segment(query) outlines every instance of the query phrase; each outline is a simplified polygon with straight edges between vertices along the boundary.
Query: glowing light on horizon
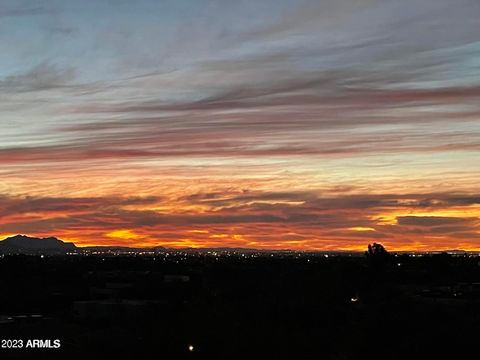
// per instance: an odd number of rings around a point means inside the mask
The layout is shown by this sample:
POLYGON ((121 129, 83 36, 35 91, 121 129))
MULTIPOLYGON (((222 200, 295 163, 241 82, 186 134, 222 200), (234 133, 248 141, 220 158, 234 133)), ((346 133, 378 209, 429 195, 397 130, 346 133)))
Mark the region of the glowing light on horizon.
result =
POLYGON ((126 239, 131 240, 129 239, 136 240, 142 238, 142 236, 138 234, 131 230, 126 229, 123 229, 119 230, 115 230, 105 234, 108 237, 113 238, 126 239))
POLYGON ((373 228, 369 227, 353 227, 349 228, 350 230, 362 232, 375 231, 377 231, 373 228))

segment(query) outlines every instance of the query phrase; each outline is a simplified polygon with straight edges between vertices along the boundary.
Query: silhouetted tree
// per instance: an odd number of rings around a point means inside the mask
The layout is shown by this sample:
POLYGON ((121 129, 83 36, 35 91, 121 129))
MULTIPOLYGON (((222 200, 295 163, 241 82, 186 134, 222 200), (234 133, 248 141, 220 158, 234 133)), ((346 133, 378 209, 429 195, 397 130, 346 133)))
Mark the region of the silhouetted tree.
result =
POLYGON ((389 255, 387 251, 383 245, 378 243, 368 244, 368 251, 366 252, 366 256, 370 258, 378 258, 385 257, 389 255))
POLYGON ((381 275, 386 269, 390 261, 390 255, 382 244, 377 243, 373 243, 368 245, 368 249, 365 254, 368 260, 371 269, 375 275, 381 275))

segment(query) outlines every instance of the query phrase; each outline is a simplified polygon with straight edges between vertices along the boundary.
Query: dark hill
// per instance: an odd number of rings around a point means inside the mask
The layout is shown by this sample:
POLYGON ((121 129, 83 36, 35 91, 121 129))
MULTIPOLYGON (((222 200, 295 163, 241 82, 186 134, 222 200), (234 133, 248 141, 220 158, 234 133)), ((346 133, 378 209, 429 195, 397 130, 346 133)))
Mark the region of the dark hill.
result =
POLYGON ((74 250, 77 248, 73 243, 65 242, 54 237, 41 238, 31 237, 24 235, 15 235, 17 236, 10 237, 0 242, 0 252, 28 253, 43 252, 65 252, 74 250))

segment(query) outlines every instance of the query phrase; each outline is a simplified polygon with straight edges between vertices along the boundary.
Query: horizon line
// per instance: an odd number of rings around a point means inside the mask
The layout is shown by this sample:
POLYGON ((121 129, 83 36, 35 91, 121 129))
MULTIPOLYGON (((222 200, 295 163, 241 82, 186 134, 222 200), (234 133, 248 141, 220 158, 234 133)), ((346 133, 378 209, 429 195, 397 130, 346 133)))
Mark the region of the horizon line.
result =
MULTIPOLYGON (((122 248, 136 250, 147 250, 161 247, 166 249, 175 251, 184 250, 243 250, 269 252, 267 251, 276 252, 288 251, 291 252, 307 252, 330 253, 363 253, 367 251, 367 243, 364 250, 358 249, 303 249, 281 248, 267 248, 245 247, 235 247, 227 246, 221 247, 183 246, 171 247, 163 245, 143 246, 110 245, 78 245, 73 241, 65 241, 55 236, 39 237, 23 234, 16 234, 8 236, 0 241, 0 243, 10 238, 19 236, 43 240, 44 239, 53 238, 65 243, 71 243, 78 249, 83 249, 96 247, 99 248, 122 248)), ((443 248, 443 249, 405 250, 386 249, 389 253, 412 253, 417 254, 440 253, 456 252, 461 253, 480 253, 480 249, 443 248)))

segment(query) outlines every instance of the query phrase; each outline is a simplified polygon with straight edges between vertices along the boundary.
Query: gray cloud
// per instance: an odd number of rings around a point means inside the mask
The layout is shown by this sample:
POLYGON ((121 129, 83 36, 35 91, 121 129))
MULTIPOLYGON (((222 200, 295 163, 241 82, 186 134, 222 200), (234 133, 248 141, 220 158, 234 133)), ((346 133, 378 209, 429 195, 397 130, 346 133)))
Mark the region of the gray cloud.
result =
POLYGON ((76 70, 73 68, 65 68, 61 69, 50 63, 44 62, 35 66, 25 73, 21 74, 8 76, 1 80, 0 81, 0 90, 17 92, 30 91, 47 90, 64 87, 72 83, 76 76, 76 70))
POLYGON ((8 8, 4 6, 0 6, 0 18, 3 17, 13 17, 28 16, 41 15, 49 13, 49 11, 43 7, 35 7, 13 8, 8 8))
MULTIPOLYGON (((477 218, 465 218, 453 217, 431 216, 403 216, 401 217, 397 217, 398 224, 403 225, 423 226, 428 227, 455 225, 468 224, 479 222, 477 218)), ((452 228, 444 228, 444 230, 452 231, 452 228)))
POLYGON ((8 216, 29 213, 38 213, 41 217, 42 214, 51 212, 56 213, 64 213, 68 215, 71 212, 77 213, 97 211, 100 209, 107 209, 113 207, 119 207, 131 205, 147 205, 160 202, 162 198, 158 196, 142 197, 103 197, 97 198, 93 197, 83 198, 77 198, 34 197, 29 196, 23 197, 15 197, 3 195, 0 198, 0 218, 8 216))

